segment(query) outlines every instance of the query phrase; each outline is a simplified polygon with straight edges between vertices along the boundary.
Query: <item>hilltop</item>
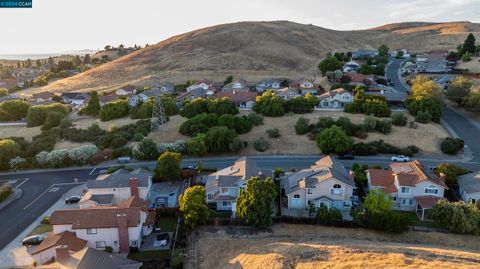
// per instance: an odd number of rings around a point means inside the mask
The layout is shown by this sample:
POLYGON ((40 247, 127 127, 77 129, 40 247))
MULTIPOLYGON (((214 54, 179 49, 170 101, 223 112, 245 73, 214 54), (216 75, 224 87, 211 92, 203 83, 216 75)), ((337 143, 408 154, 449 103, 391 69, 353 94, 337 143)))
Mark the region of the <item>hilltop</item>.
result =
POLYGON ((108 90, 127 84, 142 85, 149 84, 152 75, 157 74, 166 81, 181 82, 188 80, 206 78, 222 81, 228 75, 254 80, 272 76, 290 78, 313 77, 319 60, 331 51, 346 51, 360 49, 374 49, 383 43, 394 49, 406 48, 416 52, 434 49, 453 49, 464 40, 468 32, 480 33, 480 24, 465 22, 439 23, 423 23, 419 22, 392 24, 366 30, 350 31, 337 31, 311 25, 306 25, 285 21, 275 21, 273 22, 243 22, 219 25, 201 29, 175 36, 127 55, 75 76, 54 82, 42 88, 26 90, 29 92, 49 90, 54 91, 73 91, 108 90))

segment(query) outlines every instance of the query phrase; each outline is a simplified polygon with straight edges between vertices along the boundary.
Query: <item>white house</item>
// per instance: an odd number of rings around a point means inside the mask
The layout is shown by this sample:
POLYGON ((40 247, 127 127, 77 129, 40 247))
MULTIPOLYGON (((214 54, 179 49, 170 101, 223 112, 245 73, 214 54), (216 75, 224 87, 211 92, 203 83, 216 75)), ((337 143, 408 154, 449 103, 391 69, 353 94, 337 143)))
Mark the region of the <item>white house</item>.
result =
POLYGON ((204 91, 213 90, 214 90, 213 82, 209 80, 205 79, 196 82, 188 87, 186 88, 187 92, 189 92, 195 89, 200 88, 204 90, 204 91))
POLYGON ((265 79, 260 82, 255 86, 256 90, 260 93, 262 93, 267 90, 273 89, 274 90, 280 89, 281 87, 281 81, 276 79, 265 79))
POLYGON ((299 91, 289 88, 283 88, 278 90, 274 93, 283 99, 286 100, 290 100, 300 96, 303 96, 297 92, 299 91))
POLYGON ((460 195, 465 202, 471 202, 473 203, 480 202, 480 172, 473 172, 475 173, 471 173, 464 175, 458 177, 457 180, 459 187, 459 191, 460 195))
POLYGON ((229 92, 233 91, 240 92, 248 92, 249 90, 249 89, 245 80, 236 80, 226 85, 222 88, 222 92, 229 92))
POLYGON ((135 94, 136 92, 137 87, 132 85, 126 85, 118 89, 115 93, 118 96, 126 96, 135 94))
POLYGON ((102 175, 95 180, 89 180, 87 183, 87 192, 78 205, 83 208, 95 205, 106 205, 110 204, 115 205, 124 200, 128 199, 132 196, 137 196, 142 199, 148 200, 152 185, 152 173, 136 173, 134 171, 130 173, 117 173, 102 175))
POLYGON ((247 182, 251 177, 255 176, 264 175, 257 167, 254 161, 251 158, 243 157, 235 161, 233 165, 211 174, 207 178, 205 187, 207 195, 207 203, 218 211, 235 211, 236 206, 235 203, 241 189, 245 187, 247 182))
POLYGON ((54 234, 60 234, 67 231, 76 233, 76 237, 87 241, 88 247, 103 250, 108 246, 112 247, 113 251, 125 253, 129 252, 130 248, 139 248, 142 237, 150 234, 153 229, 155 215, 155 211, 148 211, 148 203, 136 196, 134 196, 122 202, 116 207, 112 207, 100 206, 88 208, 56 210, 52 214, 50 218, 50 224, 52 224, 54 234))
POLYGON ((301 170, 282 179, 282 193, 284 192, 287 197, 288 209, 306 209, 311 203, 316 207, 324 206, 328 208, 334 207, 340 210, 349 210, 354 199, 353 192, 355 188, 355 184, 353 176, 353 172, 347 170, 341 163, 329 156, 325 156, 309 168, 301 170))
POLYGON ((360 68, 360 64, 354 61, 350 61, 346 63, 345 63, 343 67, 343 71, 344 73, 349 72, 357 72, 360 68))
POLYGON ((448 189, 443 178, 437 176, 429 169, 416 160, 403 163, 390 163, 391 170, 371 169, 367 170, 368 186, 369 189, 381 189, 392 198, 393 208, 406 211, 414 211, 421 210, 423 219, 424 212, 429 209, 439 200, 443 199, 445 189, 448 189))
POLYGON ((352 93, 342 88, 337 88, 339 89, 332 90, 323 94, 322 94, 317 97, 319 100, 319 107, 324 108, 343 108, 345 104, 351 103, 354 101, 354 97, 352 93))
POLYGON ((318 85, 315 85, 312 80, 307 80, 309 79, 302 78, 302 79, 292 82, 289 86, 289 88, 295 91, 304 95, 308 93, 314 95, 318 94, 319 89, 318 85))
POLYGON ((74 232, 66 231, 57 234, 55 233, 50 233, 42 242, 39 246, 37 246, 31 254, 34 260, 39 264, 44 264, 51 261, 55 259, 56 252, 56 248, 61 246, 65 248, 70 252, 76 252, 82 250, 87 245, 87 241, 82 239, 78 238, 74 232))

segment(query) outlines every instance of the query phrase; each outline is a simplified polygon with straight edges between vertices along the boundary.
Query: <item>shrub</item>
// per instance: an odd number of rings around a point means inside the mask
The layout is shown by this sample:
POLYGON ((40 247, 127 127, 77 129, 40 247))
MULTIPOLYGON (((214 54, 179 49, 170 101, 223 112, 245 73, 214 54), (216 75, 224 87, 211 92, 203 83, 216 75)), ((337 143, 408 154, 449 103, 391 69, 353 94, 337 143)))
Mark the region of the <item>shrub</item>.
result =
POLYGON ((276 128, 271 128, 266 131, 269 137, 272 138, 276 138, 280 137, 280 134, 278 129, 276 128))
POLYGON ((28 102, 20 100, 11 100, 0 103, 0 121, 18 121, 27 116, 28 108, 29 110, 30 105, 28 102))
POLYGON ((375 130, 384 134, 387 134, 391 132, 392 126, 392 122, 390 119, 387 119, 383 120, 379 120, 376 125, 375 130))
POLYGON ((58 112, 66 116, 67 115, 69 111, 69 107, 65 105, 61 104, 52 104, 50 105, 40 105, 29 107, 27 114, 27 127, 30 127, 39 126, 43 124, 47 118, 49 112, 58 112))
POLYGON ((54 111, 50 111, 52 112, 49 112, 43 124, 42 129, 42 130, 46 130, 59 126, 65 115, 59 112, 54 111))
POLYGON ((252 125, 256 126, 264 124, 263 123, 263 116, 257 113, 253 112, 248 115, 248 119, 252 125))
POLYGON ((208 153, 208 148, 205 142, 205 134, 197 134, 195 137, 187 141, 185 146, 187 150, 185 150, 187 154, 192 155, 201 156, 207 153, 208 153))
POLYGON ((153 160, 159 157, 157 146, 152 140, 148 138, 144 138, 141 142, 136 144, 132 149, 132 155, 135 159, 140 160, 153 160))
POLYGON ((241 151, 242 149, 246 147, 246 142, 243 142, 239 137, 235 137, 230 143, 229 146, 229 150, 236 153, 241 151))
POLYGON ((335 124, 335 120, 334 120, 330 117, 320 117, 317 124, 317 127, 324 128, 329 128, 335 124))
POLYGON ((96 146, 92 145, 86 145, 80 147, 69 150, 68 155, 69 159, 76 165, 80 165, 87 164, 93 156, 94 156, 98 153, 98 149, 96 146))
POLYGON ((363 123, 364 129, 367 132, 372 132, 376 130, 377 124, 380 121, 375 118, 371 116, 366 116, 364 119, 363 123))
POLYGON ((470 171, 469 170, 449 163, 442 163, 437 166, 437 172, 438 174, 443 173, 446 177, 446 184, 450 186, 455 186, 457 183, 457 176, 466 174, 470 171))
POLYGON ((325 154, 334 153, 339 153, 339 154, 347 152, 352 148, 353 143, 353 139, 347 136, 347 134, 340 128, 334 125, 330 128, 324 129, 317 137, 316 141, 317 145, 321 151, 325 154))
POLYGON ((318 208, 316 212, 316 218, 320 220, 323 223, 329 223, 335 220, 342 220, 343 218, 341 213, 337 208, 331 207, 333 208, 328 208, 324 206, 322 206, 318 208))
POLYGON ((8 169, 9 167, 9 161, 16 156, 20 150, 20 146, 14 141, 10 139, 0 139, 0 169, 8 169))
POLYGON ((206 113, 211 113, 215 114, 219 116, 225 114, 229 114, 234 115, 239 113, 238 109, 236 105, 230 102, 228 98, 212 99, 206 99, 198 98, 194 100, 186 103, 183 108, 180 114, 185 117, 191 118, 199 114, 206 113))
POLYGON ((430 122, 432 120, 432 116, 430 112, 424 111, 419 111, 415 117, 415 121, 418 122, 425 124, 430 122))
POLYGON ((396 126, 405 126, 407 123, 407 116, 403 114, 405 113, 399 112, 395 112, 391 114, 391 116, 392 124, 396 126))
POLYGON ((480 207, 476 204, 470 203, 466 204, 463 202, 449 202, 445 200, 439 200, 431 209, 428 215, 437 223, 441 226, 448 229, 453 232, 458 233, 480 234, 480 207))
POLYGON ((159 153, 159 154, 163 154, 165 152, 170 152, 181 153, 185 151, 185 141, 183 140, 178 140, 173 143, 162 143, 158 144, 157 149, 159 153))
POLYGON ((464 142, 463 140, 459 138, 455 138, 447 137, 441 143, 441 148, 442 152, 446 154, 453 155, 457 154, 460 150, 462 150, 464 146, 464 142))
POLYGON ((224 126, 217 126, 209 129, 206 133, 205 142, 208 148, 210 153, 219 153, 226 152, 230 150, 230 144, 233 142, 234 138, 238 136, 234 131, 224 126))
POLYGON ((270 116, 274 117, 283 116, 285 112, 285 100, 278 96, 272 91, 265 91, 262 95, 257 97, 255 105, 253 107, 254 111, 261 114, 265 116, 270 116))
POLYGON ((268 142, 262 137, 259 138, 259 139, 254 142, 254 146, 255 150, 260 151, 258 152, 263 152, 267 150, 270 146, 268 142))
POLYGON ((100 119, 103 121, 108 121, 114 119, 121 118, 127 116, 129 112, 129 108, 130 108, 127 100, 120 99, 112 102, 109 102, 103 105, 100 111, 100 119))
POLYGON ((27 161, 26 159, 19 156, 16 157, 9 160, 9 166, 12 170, 16 171, 20 169, 25 165, 27 161))
POLYGON ((294 127, 297 135, 302 135, 308 133, 310 129, 309 126, 309 120, 303 117, 300 117, 297 121, 294 127))

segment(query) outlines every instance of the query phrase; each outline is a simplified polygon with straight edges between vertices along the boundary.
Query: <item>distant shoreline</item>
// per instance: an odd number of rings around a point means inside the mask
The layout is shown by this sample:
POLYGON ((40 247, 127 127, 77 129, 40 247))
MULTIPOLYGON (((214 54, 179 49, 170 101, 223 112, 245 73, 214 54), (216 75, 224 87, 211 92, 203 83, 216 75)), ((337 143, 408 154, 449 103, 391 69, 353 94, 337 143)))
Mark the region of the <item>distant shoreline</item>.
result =
POLYGON ((58 53, 40 53, 34 54, 36 53, 28 54, 0 54, 0 60, 25 60, 29 59, 33 60, 40 59, 44 59, 50 57, 55 57, 65 55, 78 55, 93 54, 97 52, 97 50, 81 50, 79 51, 62 52, 58 53))

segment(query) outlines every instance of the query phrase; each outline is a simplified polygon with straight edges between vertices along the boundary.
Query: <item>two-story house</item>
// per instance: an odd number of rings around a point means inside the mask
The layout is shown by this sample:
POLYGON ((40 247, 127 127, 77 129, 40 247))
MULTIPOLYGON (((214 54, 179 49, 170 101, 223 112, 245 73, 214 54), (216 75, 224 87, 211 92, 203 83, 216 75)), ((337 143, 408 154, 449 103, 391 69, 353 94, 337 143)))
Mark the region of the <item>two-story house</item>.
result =
POLYGON ((343 108, 346 104, 351 103, 354 101, 354 97, 352 93, 342 88, 337 88, 339 89, 332 90, 318 96, 319 102, 319 107, 324 108, 343 108))
POLYGON ((205 79, 203 80, 197 81, 188 87, 186 88, 187 92, 189 92, 195 89, 201 88, 202 89, 205 91, 210 91, 208 90, 215 91, 215 88, 212 81, 210 80, 205 79))
POLYGON ((333 207, 343 211, 351 208, 354 199, 353 192, 355 188, 355 184, 353 176, 353 172, 347 170, 341 163, 330 156, 327 156, 314 163, 310 168, 304 169, 287 176, 282 179, 282 193, 284 192, 287 197, 288 209, 306 209, 311 203, 316 207, 324 206, 329 208, 333 207))
POLYGON ((265 91, 266 91, 271 89, 276 90, 281 88, 281 81, 277 79, 264 79, 255 86, 257 92, 262 93, 265 91))
POLYGON ((255 92, 246 92, 242 91, 238 92, 236 91, 233 91, 229 92, 219 92, 214 96, 217 98, 228 98, 229 100, 240 108, 252 108, 255 103, 257 95, 257 93, 255 92))
POLYGON ((275 94, 285 100, 290 100, 303 95, 300 94, 295 90, 288 88, 283 88, 276 91, 275 90, 275 94))
POLYGON ((247 82, 244 80, 236 80, 226 85, 222 88, 222 92, 230 92, 234 91, 239 92, 247 92, 251 90, 247 87, 247 82))
POLYGON ((87 192, 79 203, 79 207, 83 208, 100 205, 115 205, 124 200, 128 199, 132 196, 137 196, 142 199, 147 200, 149 199, 149 195, 152 187, 152 173, 147 173, 139 170, 139 174, 136 170, 128 173, 117 173, 101 175, 94 180, 89 180, 87 183, 87 192))
POLYGON ((462 199, 467 203, 469 202, 476 203, 480 202, 480 172, 475 172, 463 175, 462 175, 457 178, 457 180, 459 188, 459 193, 462 199))
POLYGON ((209 175, 206 179, 206 183, 205 187, 207 195, 207 202, 209 206, 218 211, 236 211, 236 200, 241 189, 245 187, 248 180, 254 176, 261 176, 263 175, 262 171, 258 169, 254 161, 251 158, 243 157, 235 161, 233 165, 209 175))
POLYGON ((423 165, 417 160, 403 163, 390 163, 391 170, 371 169, 367 170, 368 186, 369 189, 381 189, 392 198, 392 205, 394 209, 409 211, 414 211, 421 210, 423 219, 424 212, 432 207, 438 201, 444 198, 444 191, 448 188, 444 181, 444 177, 439 177, 429 169, 423 165))
POLYGON ((173 84, 169 82, 166 83, 157 85, 151 89, 147 90, 129 97, 128 101, 130 106, 133 107, 137 106, 138 104, 147 102, 149 98, 153 98, 155 97, 173 93, 174 87, 173 89, 173 84))
POLYGON ((303 78, 302 79, 292 82, 289 86, 289 88, 303 95, 309 93, 313 95, 317 95, 319 93, 319 89, 318 85, 315 85, 313 81, 303 78))

